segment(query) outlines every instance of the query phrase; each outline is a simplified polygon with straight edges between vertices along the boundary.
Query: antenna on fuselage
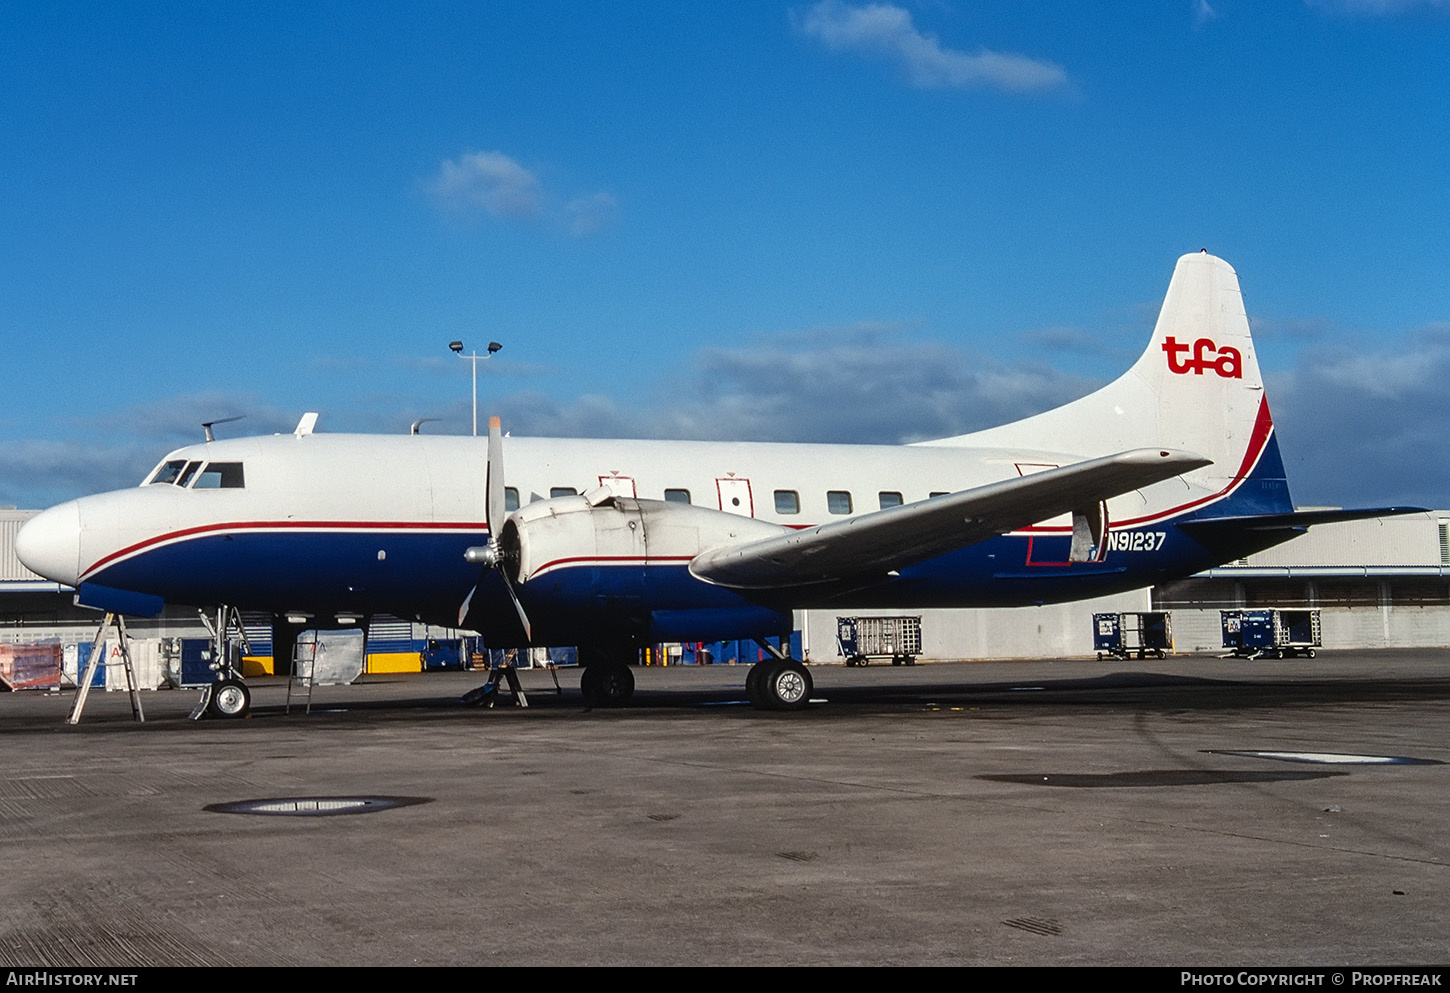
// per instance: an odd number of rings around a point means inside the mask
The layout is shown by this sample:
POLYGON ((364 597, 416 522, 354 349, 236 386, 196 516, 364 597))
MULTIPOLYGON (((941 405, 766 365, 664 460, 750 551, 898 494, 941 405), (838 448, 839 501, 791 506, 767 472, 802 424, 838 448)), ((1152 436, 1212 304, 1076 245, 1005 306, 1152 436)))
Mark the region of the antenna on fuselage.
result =
POLYGON ((219 424, 227 423, 243 419, 245 415, 237 415, 231 417, 216 419, 203 423, 205 438, 206 442, 214 442, 215 438, 212 430, 214 425, 219 424))
POLYGON ((436 422, 442 420, 441 418, 418 418, 410 425, 410 435, 415 436, 420 435, 420 428, 423 423, 432 422, 436 422))

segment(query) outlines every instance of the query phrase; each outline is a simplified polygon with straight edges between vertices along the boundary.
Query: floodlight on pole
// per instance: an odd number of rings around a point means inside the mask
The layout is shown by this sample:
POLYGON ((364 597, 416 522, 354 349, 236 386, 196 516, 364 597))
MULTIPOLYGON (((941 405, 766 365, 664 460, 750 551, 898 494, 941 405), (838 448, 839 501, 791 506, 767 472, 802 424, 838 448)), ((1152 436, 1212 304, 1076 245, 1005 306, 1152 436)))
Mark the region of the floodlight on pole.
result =
POLYGON ((461 357, 470 359, 472 367, 472 432, 475 438, 478 434, 477 385, 477 363, 480 358, 486 360, 490 358, 503 347, 501 343, 494 341, 489 342, 485 355, 479 356, 475 350, 468 356, 463 355, 464 342, 460 340, 454 340, 449 343, 449 348, 461 357))

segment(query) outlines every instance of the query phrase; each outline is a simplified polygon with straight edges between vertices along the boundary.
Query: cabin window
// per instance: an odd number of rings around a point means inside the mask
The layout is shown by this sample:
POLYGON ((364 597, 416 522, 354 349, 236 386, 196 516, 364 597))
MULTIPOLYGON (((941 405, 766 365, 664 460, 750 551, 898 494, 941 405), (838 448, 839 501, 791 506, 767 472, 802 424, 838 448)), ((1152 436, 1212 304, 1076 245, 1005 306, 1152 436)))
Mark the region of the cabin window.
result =
POLYGON ((878 494, 880 509, 886 509, 900 506, 904 503, 902 493, 893 491, 882 491, 878 494))
POLYGON ((572 487, 552 487, 550 490, 550 497, 554 498, 577 495, 577 490, 572 487))
POLYGON ((197 489, 228 488, 244 488, 243 464, 239 462, 209 462, 197 476, 192 488, 197 489))
POLYGON ((174 484, 186 465, 185 460, 172 460, 161 463, 147 480, 147 485, 156 484, 174 484))
POLYGON ((197 469, 201 466, 201 462, 197 461, 187 463, 187 464, 178 478, 175 485, 182 487, 187 487, 190 483, 197 469))
POLYGON ((674 503, 687 504, 691 504, 691 496, 688 489, 673 488, 664 490, 664 498, 666 502, 674 503))
POLYGON ((949 495, 948 491, 933 491, 929 493, 929 498, 936 498, 945 496, 949 495))
POLYGON ((853 506, 851 494, 847 491, 827 491, 827 507, 830 514, 837 515, 844 515, 852 513, 853 506))
POLYGON ((777 514, 786 515, 793 515, 801 512, 798 491, 776 490, 774 494, 775 510, 777 514))
POLYGON ((505 512, 511 512, 517 510, 519 506, 519 490, 515 487, 505 487, 504 492, 505 512))

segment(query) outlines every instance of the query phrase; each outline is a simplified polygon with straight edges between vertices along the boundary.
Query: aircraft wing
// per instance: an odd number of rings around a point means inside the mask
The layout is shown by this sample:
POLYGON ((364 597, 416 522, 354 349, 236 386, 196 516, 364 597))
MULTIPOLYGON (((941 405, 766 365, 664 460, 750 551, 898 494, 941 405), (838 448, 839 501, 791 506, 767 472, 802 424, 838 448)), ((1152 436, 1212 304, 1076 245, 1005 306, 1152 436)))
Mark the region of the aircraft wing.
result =
POLYGON ((705 551, 692 560, 689 571, 699 579, 731 588, 771 589, 830 582, 885 573, 1066 513, 1074 513, 1076 527, 1081 518, 1096 518, 1101 539, 1100 503, 1110 498, 1210 464, 1210 460, 1191 453, 1144 448, 1119 453, 799 531, 705 551))

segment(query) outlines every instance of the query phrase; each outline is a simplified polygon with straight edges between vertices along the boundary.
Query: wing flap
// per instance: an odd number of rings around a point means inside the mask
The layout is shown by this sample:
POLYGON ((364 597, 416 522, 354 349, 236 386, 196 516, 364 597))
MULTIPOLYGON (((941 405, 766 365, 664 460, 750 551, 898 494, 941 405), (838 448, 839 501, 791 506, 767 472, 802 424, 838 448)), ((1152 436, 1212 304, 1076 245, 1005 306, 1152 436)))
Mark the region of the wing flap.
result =
POLYGON ((1209 465, 1211 460, 1190 453, 1157 449, 1143 449, 1119 453, 799 531, 701 552, 690 564, 691 573, 702 580, 731 588, 770 589, 825 583, 886 573, 1063 514, 1091 520, 1103 500, 1209 465))

